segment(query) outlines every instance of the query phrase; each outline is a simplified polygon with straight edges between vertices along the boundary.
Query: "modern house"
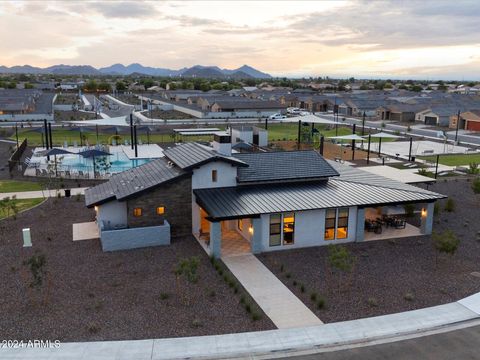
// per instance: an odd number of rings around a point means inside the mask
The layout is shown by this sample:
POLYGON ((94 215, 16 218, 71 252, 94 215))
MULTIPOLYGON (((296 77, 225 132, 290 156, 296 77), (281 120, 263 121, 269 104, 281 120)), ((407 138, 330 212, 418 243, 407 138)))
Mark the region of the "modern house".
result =
POLYGON ((427 234, 432 232, 434 202, 445 196, 327 160, 315 151, 231 153, 231 142, 227 142, 228 134, 224 139, 216 138, 211 147, 195 143, 186 143, 164 150, 165 157, 113 176, 109 181, 89 189, 85 193, 87 207, 95 207, 103 249, 107 251, 171 243, 170 237, 194 235, 209 254, 218 257, 233 250, 256 253, 331 244, 427 234), (397 216, 406 210, 404 204, 409 204, 414 221, 407 223, 397 216))

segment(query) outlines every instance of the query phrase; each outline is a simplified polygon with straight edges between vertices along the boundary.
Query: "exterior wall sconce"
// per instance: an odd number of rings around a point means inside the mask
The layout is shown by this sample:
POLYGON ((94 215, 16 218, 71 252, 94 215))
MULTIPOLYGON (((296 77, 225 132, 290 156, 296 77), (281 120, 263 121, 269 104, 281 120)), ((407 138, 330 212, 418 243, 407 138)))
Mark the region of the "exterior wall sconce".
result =
POLYGON ((424 208, 422 208, 421 213, 422 218, 425 218, 427 215, 427 210, 424 208))
POLYGON ((249 230, 249 232, 252 236, 254 232, 253 226, 250 226, 248 232, 249 230))

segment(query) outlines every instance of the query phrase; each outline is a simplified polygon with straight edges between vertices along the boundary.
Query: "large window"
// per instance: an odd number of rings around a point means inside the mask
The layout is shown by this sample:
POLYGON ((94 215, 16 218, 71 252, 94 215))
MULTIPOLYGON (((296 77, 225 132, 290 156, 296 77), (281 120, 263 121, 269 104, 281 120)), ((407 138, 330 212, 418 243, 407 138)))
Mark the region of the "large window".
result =
POLYGON ((294 243, 294 235, 295 221, 295 217, 294 213, 287 213, 283 215, 283 244, 285 245, 289 245, 294 243))
POLYGON ((331 240, 335 239, 336 216, 336 209, 329 209, 326 211, 325 226, 325 234, 324 239, 327 240, 331 240))
POLYGON ((278 214, 274 214, 270 215, 270 234, 269 245, 272 246, 286 245, 290 245, 294 243, 295 225, 295 215, 292 211, 292 213, 278 214))
POLYGON ((346 239, 348 236, 349 208, 340 208, 338 209, 329 209, 326 211, 325 222, 325 234, 324 239, 327 240, 342 239, 346 239))
POLYGON ((349 213, 349 209, 347 208, 341 208, 339 209, 338 210, 338 220, 337 235, 337 239, 346 239, 348 236, 348 229, 349 213))
POLYGON ((281 224, 282 218, 281 214, 274 214, 270 215, 270 232, 269 245, 272 246, 277 246, 281 244, 281 224))

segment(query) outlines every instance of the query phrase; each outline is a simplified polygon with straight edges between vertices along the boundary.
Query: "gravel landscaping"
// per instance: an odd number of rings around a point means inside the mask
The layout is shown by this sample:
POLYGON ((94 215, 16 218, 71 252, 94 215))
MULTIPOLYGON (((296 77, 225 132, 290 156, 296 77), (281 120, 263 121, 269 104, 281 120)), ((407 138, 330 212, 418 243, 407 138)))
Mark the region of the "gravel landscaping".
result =
POLYGON ((57 339, 64 341, 119 340, 203 335, 274 329, 273 325, 267 317, 254 321, 239 303, 239 297, 217 273, 199 244, 191 236, 174 240, 170 246, 150 248, 110 253, 103 253, 98 239, 72 242, 72 224, 94 220, 94 211, 85 208, 83 198, 73 198, 50 199, 31 210, 19 214, 16 220, 10 219, 0 221, 0 275, 2 279, 0 305, 2 312, 0 319, 0 339, 57 339), (183 277, 177 278, 174 271, 181 259, 194 257, 199 259, 197 283, 191 283, 183 277), (42 277, 42 285, 30 289, 32 274, 24 262, 34 256, 45 256, 47 275, 42 277), (31 227, 33 248, 22 248, 21 229, 25 227, 31 227))
POLYGON ((356 260, 352 275, 338 273, 326 276, 329 267, 326 260, 329 248, 321 247, 283 251, 259 255, 259 259, 273 272, 310 308, 325 322, 333 322, 386 314, 416 309, 452 302, 480 291, 480 224, 478 220, 480 213, 480 195, 475 195, 471 188, 471 179, 441 179, 438 184, 429 186, 430 190, 448 195, 455 203, 455 210, 451 213, 444 210, 446 200, 442 201, 439 214, 435 216, 434 230, 440 233, 450 228, 461 241, 457 253, 451 257, 444 255, 437 256, 437 252, 432 245, 432 236, 427 236, 349 244, 344 246, 354 255, 356 260), (318 308, 319 299, 325 300, 325 306, 318 308), (311 295, 314 291, 315 302, 311 300, 311 295))

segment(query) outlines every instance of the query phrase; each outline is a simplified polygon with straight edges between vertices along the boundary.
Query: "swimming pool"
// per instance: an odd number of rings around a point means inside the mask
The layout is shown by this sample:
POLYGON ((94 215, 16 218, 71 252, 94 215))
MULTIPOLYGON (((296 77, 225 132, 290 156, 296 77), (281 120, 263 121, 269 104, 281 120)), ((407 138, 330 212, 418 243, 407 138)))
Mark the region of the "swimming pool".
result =
MULTIPOLYGON (((120 172, 148 163, 152 159, 137 159, 131 160, 124 152, 119 149, 119 151, 111 151, 113 155, 107 156, 95 157, 95 163, 96 171, 114 173, 120 172)), ((60 162, 59 169, 73 171, 93 171, 93 158, 84 158, 78 155, 65 155, 60 162)))

